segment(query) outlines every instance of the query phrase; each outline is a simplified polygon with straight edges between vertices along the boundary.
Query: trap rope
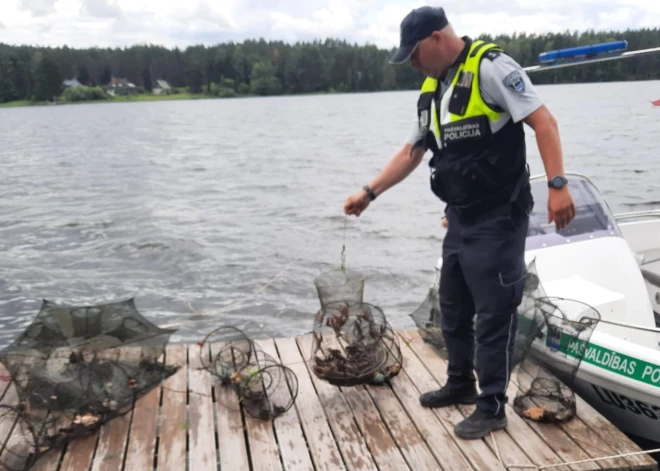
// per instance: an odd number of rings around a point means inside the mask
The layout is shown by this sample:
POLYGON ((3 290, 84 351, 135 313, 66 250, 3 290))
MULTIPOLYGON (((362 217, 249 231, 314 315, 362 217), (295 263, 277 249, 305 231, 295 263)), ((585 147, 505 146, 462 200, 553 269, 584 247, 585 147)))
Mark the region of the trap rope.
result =
POLYGON ((586 463, 602 461, 617 458, 622 458, 639 455, 646 454, 656 453, 660 452, 660 448, 649 450, 644 450, 637 452, 632 452, 593 458, 567 462, 563 461, 560 463, 543 465, 531 464, 506 464, 503 460, 500 453, 495 434, 491 432, 492 441, 496 456, 498 460, 507 471, 515 469, 530 469, 540 471, 560 467, 586 463))
MULTIPOLYGON (((245 303, 254 299, 257 295, 265 290, 278 280, 295 264, 304 258, 304 255, 300 255, 292 261, 287 264, 284 268, 262 286, 243 298, 219 309, 213 309, 213 314, 230 312, 237 309, 245 303)), ((343 238, 340 256, 341 260, 340 270, 344 271, 346 267, 346 237, 348 217, 344 214, 343 238)), ((159 326, 162 328, 178 327, 190 322, 197 322, 195 321, 182 321, 174 323, 159 326)), ((208 315, 197 310, 193 307, 191 302, 187 299, 186 304, 191 311, 199 315, 208 315)))

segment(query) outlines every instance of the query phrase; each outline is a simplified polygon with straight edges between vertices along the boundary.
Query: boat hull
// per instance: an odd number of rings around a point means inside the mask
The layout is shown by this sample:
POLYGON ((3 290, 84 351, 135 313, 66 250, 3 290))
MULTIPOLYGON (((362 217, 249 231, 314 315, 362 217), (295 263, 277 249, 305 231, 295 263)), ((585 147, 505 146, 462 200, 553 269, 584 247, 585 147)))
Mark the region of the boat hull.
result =
MULTIPOLYGON (((555 344, 548 335, 544 335, 533 342, 531 347, 534 364, 538 363, 554 374, 572 389, 576 394, 618 428, 628 435, 640 437, 660 446, 660 353, 613 336, 596 332, 587 343, 580 339, 562 338, 557 349, 547 346, 555 344)), ((519 365, 528 373, 535 375, 528 364, 519 365)), ((578 401, 577 410, 587 405, 578 401)))
POLYGON ((572 387, 575 392, 601 414, 622 431, 628 435, 644 438, 652 443, 654 448, 660 447, 660 396, 654 398, 640 395, 635 389, 612 385, 603 386, 583 379, 578 376, 572 387))

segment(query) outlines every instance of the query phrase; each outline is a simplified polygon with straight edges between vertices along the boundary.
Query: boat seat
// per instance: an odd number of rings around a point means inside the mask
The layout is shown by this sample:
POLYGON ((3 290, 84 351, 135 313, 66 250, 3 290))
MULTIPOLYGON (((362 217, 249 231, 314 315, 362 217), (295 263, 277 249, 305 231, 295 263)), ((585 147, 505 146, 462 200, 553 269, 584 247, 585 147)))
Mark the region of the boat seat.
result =
POLYGON ((624 294, 610 290, 587 280, 578 275, 574 275, 567 278, 543 282, 543 288, 547 296, 563 298, 569 300, 574 300, 596 309, 603 318, 607 320, 621 320, 613 317, 613 313, 623 312, 627 309, 624 294))

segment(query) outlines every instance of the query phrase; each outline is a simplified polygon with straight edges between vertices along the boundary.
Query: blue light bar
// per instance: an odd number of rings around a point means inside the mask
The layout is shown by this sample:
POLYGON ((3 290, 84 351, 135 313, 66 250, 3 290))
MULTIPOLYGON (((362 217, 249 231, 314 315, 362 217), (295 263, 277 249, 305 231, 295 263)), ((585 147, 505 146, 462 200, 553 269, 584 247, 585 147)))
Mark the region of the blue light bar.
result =
POLYGON ((581 46, 544 52, 539 55, 539 64, 551 64, 566 61, 592 59, 602 55, 614 55, 626 51, 628 46, 627 41, 624 40, 585 46, 581 46))

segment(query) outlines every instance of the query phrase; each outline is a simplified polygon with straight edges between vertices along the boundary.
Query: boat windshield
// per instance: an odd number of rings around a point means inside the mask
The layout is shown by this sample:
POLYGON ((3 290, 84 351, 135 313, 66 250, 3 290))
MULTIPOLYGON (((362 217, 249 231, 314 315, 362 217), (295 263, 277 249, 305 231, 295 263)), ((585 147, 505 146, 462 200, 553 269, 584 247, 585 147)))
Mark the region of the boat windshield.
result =
POLYGON ((576 208, 576 216, 570 224, 561 230, 557 231, 554 222, 547 224, 547 212, 548 192, 547 181, 544 177, 531 179, 531 186, 534 199, 534 207, 530 217, 526 246, 527 250, 540 248, 603 237, 623 237, 613 215, 602 196, 589 180, 580 176, 567 174, 569 188, 576 208))

